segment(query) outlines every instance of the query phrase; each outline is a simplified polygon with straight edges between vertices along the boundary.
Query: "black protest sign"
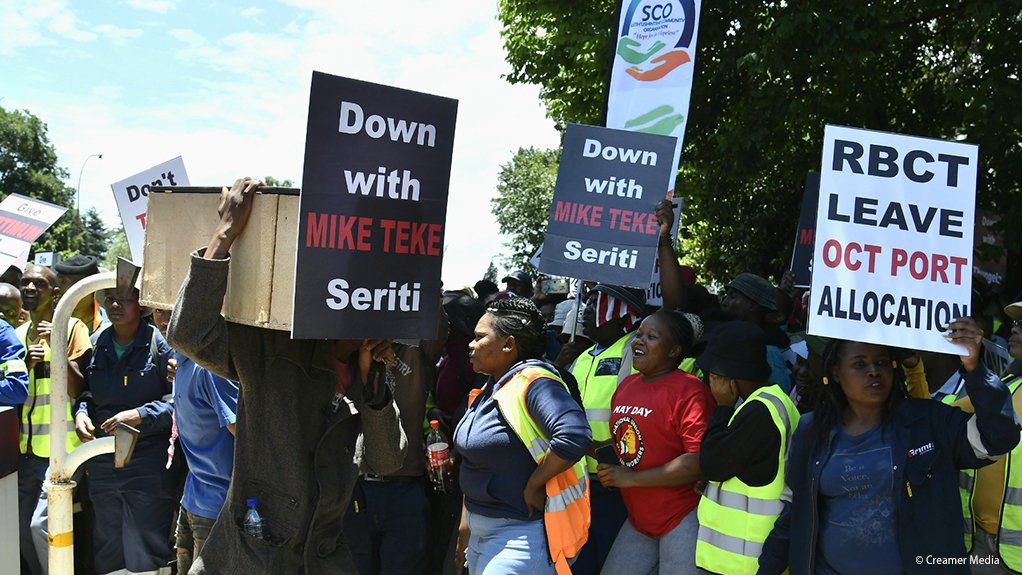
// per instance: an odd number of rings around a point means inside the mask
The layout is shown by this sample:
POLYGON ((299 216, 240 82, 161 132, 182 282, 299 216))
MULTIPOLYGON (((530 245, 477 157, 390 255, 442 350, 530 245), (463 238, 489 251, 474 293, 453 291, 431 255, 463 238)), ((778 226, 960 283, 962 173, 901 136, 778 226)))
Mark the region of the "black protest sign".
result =
POLYGON ((819 195, 820 172, 812 172, 807 175, 805 184, 798 227, 796 234, 791 265, 791 270, 795 275, 795 286, 801 288, 808 288, 811 282, 812 272, 812 262, 814 246, 814 237, 816 225, 817 207, 819 195))
POLYGON ((444 230, 457 106, 456 100, 313 72, 304 169, 300 203, 292 337, 302 339, 377 338, 433 338, 437 332, 444 230))
POLYGON ((564 136, 561 159, 539 271, 555 275, 588 279, 606 283, 647 288, 653 271, 659 227, 654 214, 655 205, 666 196, 668 182, 672 180, 675 137, 583 125, 569 124, 564 136))

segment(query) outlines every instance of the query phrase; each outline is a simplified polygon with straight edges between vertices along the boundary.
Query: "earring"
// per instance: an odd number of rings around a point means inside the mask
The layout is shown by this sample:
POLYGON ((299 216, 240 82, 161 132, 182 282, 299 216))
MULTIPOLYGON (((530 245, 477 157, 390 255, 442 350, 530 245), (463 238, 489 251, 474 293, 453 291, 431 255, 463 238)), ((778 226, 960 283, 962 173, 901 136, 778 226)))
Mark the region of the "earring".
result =
POLYGON ((822 378, 823 384, 825 386, 829 384, 829 380, 828 377, 824 377, 822 378))

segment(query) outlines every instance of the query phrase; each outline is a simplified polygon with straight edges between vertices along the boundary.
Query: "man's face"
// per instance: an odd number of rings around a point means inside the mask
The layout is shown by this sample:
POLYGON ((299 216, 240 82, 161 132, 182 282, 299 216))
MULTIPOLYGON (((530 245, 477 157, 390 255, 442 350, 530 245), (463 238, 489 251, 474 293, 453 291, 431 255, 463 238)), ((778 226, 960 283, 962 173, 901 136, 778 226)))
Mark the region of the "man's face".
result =
POLYGON ((508 278, 505 282, 505 291, 511 292, 520 295, 519 290, 521 289, 521 285, 518 280, 512 278, 508 278))
POLYGON ((120 291, 110 290, 106 292, 104 300, 104 307, 111 323, 115 326, 125 326, 138 325, 141 318, 140 307, 138 301, 138 292, 134 289, 120 291))
POLYGON ((1022 319, 1013 319, 1009 340, 1009 354, 1015 359, 1022 360, 1022 319))
POLYGON ((171 318, 172 310, 153 309, 153 320, 155 325, 162 335, 166 338, 169 325, 171 318))
POLYGON ((86 277, 89 277, 86 275, 76 274, 60 273, 57 277, 57 284, 61 291, 65 292, 72 286, 86 277))
POLYGON ((746 320, 753 320, 760 306, 740 291, 734 288, 729 287, 725 288, 724 295, 720 303, 722 311, 727 315, 733 319, 746 320))
POLYGON ((55 285, 56 281, 55 275, 46 268, 39 266, 32 266, 26 270, 22 278, 20 287, 24 309, 31 311, 48 309, 52 307, 54 292, 60 289, 55 285))
POLYGON ((8 289, 0 293, 0 318, 7 322, 13 326, 17 325, 22 313, 22 304, 20 294, 13 292, 8 289))

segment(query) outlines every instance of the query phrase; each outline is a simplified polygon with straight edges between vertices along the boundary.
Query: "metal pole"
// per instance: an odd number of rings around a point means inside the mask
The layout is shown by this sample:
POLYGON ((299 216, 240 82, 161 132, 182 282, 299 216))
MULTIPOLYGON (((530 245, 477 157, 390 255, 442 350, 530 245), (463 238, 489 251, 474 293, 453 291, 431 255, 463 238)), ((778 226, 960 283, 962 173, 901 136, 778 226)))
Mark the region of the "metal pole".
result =
MULTIPOLYGON (((71 575, 73 571, 73 511, 71 494, 75 483, 70 479, 74 471, 68 464, 66 431, 68 427, 67 410, 64 406, 68 404, 68 361, 67 357, 68 323, 74 309, 80 300, 98 290, 112 288, 116 286, 116 274, 112 271, 88 277, 73 285, 60 299, 53 316, 51 339, 51 393, 50 469, 47 494, 49 542, 49 572, 55 575, 71 575)), ((82 451, 99 455, 100 447, 113 442, 106 442, 82 451)), ((74 459, 75 467, 86 458, 79 456, 74 459)), ((108 448, 113 451, 113 444, 108 448)))
POLYGON ((81 231, 82 227, 80 209, 80 191, 82 176, 86 165, 89 159, 96 157, 102 160, 103 154, 91 154, 84 160, 80 170, 76 192, 76 216, 79 222, 79 231, 81 231))

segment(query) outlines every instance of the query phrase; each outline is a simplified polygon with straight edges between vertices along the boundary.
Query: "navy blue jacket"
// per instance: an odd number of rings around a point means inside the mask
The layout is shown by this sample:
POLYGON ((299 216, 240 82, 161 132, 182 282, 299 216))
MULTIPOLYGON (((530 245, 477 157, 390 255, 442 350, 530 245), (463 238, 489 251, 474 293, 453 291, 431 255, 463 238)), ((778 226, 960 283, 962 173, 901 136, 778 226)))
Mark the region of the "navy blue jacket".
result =
MULTIPOLYGON (((982 467, 992 462, 975 454, 967 436, 971 414, 933 400, 906 399, 899 404, 883 433, 891 433, 898 535, 904 574, 932 573, 935 565, 927 563, 926 558, 967 557, 964 541, 964 523, 958 486, 958 470, 982 467)), ((819 521, 818 505, 820 474, 831 454, 836 429, 832 430, 825 444, 820 444, 813 428, 813 413, 802 417, 793 439, 787 465, 786 479, 792 494, 765 543, 760 559, 759 575, 778 575, 790 566, 790 575, 808 575, 814 573, 819 521)), ((1003 455, 1019 442, 1020 430, 1008 388, 983 364, 964 378, 975 408, 976 422, 984 449, 991 455, 1003 455)), ((940 573, 970 573, 966 560, 961 566, 939 566, 940 573)))

